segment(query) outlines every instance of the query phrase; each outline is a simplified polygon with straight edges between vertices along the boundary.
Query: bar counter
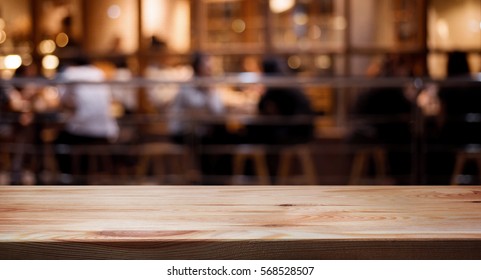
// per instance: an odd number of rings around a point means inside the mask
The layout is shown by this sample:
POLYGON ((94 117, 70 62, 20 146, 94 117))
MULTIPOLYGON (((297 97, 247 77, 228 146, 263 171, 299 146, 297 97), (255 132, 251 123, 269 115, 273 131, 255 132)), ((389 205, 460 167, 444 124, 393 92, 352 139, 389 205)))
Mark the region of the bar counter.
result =
POLYGON ((481 259, 481 187, 387 186, 34 186, 0 186, 0 259, 481 259))

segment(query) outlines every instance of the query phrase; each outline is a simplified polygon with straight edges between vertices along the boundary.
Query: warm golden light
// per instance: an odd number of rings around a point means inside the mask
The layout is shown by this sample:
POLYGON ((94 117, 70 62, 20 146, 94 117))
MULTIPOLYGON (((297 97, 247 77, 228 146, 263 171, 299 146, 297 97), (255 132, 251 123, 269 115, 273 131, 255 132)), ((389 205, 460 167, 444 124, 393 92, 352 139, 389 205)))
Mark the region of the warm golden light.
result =
POLYGON ((121 10, 120 6, 116 5, 111 5, 108 9, 107 11, 108 17, 112 19, 116 19, 120 18, 121 14, 121 10))
POLYGON ((0 44, 2 44, 6 41, 7 37, 7 36, 5 32, 6 31, 1 30, 0 33, 0 44))
POLYGON ((347 27, 347 20, 342 16, 336 16, 333 21, 333 25, 334 29, 341 30, 345 30, 347 27))
POLYGON ((171 36, 169 40, 169 46, 174 50, 181 52, 185 52, 189 50, 190 42, 190 37, 185 34, 189 34, 190 26, 190 10, 189 1, 183 0, 176 1, 170 1, 175 4, 173 12, 172 10, 173 18, 172 22, 169 25, 172 31, 175 36, 171 36))
POLYGON ((54 41, 52 40, 43 40, 39 45, 39 50, 41 54, 49 54, 54 52, 56 48, 56 45, 54 41))
POLYGON ((288 66, 292 69, 298 69, 301 67, 302 61, 301 63, 301 58, 298 56, 295 55, 288 58, 288 66))
POLYGON ((450 32, 448 22, 444 19, 439 19, 436 24, 436 30, 439 35, 442 39, 448 39, 450 35, 450 32))
POLYGON ((4 19, 0 18, 0 30, 3 30, 4 29, 6 24, 4 19))
POLYGON ((309 31, 309 37, 312 39, 320 39, 322 34, 322 30, 321 29, 318 25, 315 25, 311 27, 309 31))
POLYGON ((5 68, 8 69, 13 70, 19 68, 22 64, 22 58, 18 55, 9 55, 5 57, 4 62, 5 68))
POLYGON ((237 33, 241 33, 245 31, 246 27, 246 23, 241 19, 235 19, 232 23, 232 27, 233 31, 237 33))
POLYGON ((67 46, 69 42, 69 38, 68 35, 64 33, 61 33, 56 36, 56 42, 57 46, 61 47, 62 48, 67 46))
POLYGON ((43 68, 48 70, 52 70, 56 69, 59 65, 59 58, 53 55, 46 55, 42 60, 42 64, 43 68))
POLYGON ((22 61, 23 65, 28 66, 32 64, 33 63, 33 59, 31 55, 29 54, 26 54, 22 55, 22 61))
POLYGON ((178 0, 174 1, 170 0, 142 0, 142 23, 143 27, 142 34, 145 38, 150 38, 154 36, 163 41, 167 44, 168 48, 176 52, 188 52, 190 49, 191 11, 190 0, 178 0))
POLYGON ((328 69, 331 67, 332 63, 331 58, 327 55, 321 55, 317 57, 315 62, 317 67, 321 69, 328 69))
POLYGON ((294 20, 295 24, 300 25, 305 25, 307 24, 309 19, 307 14, 303 13, 296 13, 294 16, 294 20))
POLYGON ((295 4, 295 0, 270 0, 269 3, 270 8, 273 13, 281 13, 286 11, 292 8, 295 4))

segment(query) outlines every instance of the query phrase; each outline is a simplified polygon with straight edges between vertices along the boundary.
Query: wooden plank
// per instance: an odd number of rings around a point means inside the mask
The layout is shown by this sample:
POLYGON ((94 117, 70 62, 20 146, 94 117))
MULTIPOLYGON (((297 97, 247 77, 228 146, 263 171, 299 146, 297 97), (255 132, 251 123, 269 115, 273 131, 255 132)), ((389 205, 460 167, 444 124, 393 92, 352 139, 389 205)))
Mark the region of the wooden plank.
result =
POLYGON ((0 259, 9 259, 225 259, 431 259, 481 259, 481 187, 351 186, 59 186, 34 187, 13 186, 0 188, 0 259))

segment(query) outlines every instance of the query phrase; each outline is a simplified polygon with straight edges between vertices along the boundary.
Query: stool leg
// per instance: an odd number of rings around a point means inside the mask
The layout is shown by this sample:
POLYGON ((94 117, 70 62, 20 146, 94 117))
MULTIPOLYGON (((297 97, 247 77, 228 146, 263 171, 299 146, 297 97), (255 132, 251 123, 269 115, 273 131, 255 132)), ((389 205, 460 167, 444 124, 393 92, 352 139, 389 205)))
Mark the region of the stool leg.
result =
POLYGON ((349 183, 350 185, 354 185, 359 184, 360 179, 364 171, 365 164, 366 158, 366 152, 364 151, 359 151, 355 156, 354 160, 353 161, 353 166, 351 172, 349 183))
POLYGON ((0 168, 4 169, 5 170, 9 170, 11 166, 11 162, 9 153, 5 151, 6 152, 2 151, 1 154, 1 163, 0 168))
MULTIPOLYGON (((55 153, 52 145, 45 145, 44 148, 44 172, 48 172, 47 174, 51 176, 58 173, 58 169, 57 164, 55 158, 55 153)), ((49 181, 53 178, 49 177, 47 181, 49 181)))
POLYGON ((174 155, 172 160, 173 164, 173 173, 176 178, 177 181, 182 184, 186 184, 188 182, 187 178, 188 174, 186 173, 187 169, 185 166, 186 162, 184 162, 183 157, 183 153, 182 153, 178 155, 174 155))
POLYGON ((307 184, 312 185, 316 185, 317 181, 317 180, 314 167, 314 163, 310 155, 310 151, 307 147, 303 147, 297 152, 299 152, 299 156, 301 159, 304 172, 304 175, 306 179, 307 184))
POLYGON ((279 169, 278 174, 279 180, 278 184, 281 185, 287 184, 287 178, 289 174, 290 163, 292 158, 292 151, 288 150, 285 150, 281 152, 280 157, 279 169))
POLYGON ((183 157, 185 172, 186 175, 187 173, 187 178, 189 183, 195 183, 200 182, 201 178, 201 175, 194 159, 189 151, 189 149, 185 149, 183 153, 183 157))
POLYGON ((159 178, 159 182, 163 180, 165 176, 166 173, 164 169, 165 167, 163 161, 164 155, 156 155, 152 157, 152 166, 154 174, 153 175, 154 178, 159 178))
POLYGON ((6 185, 10 183, 10 168, 11 164, 10 157, 9 153, 6 151, 1 151, 0 158, 0 164, 1 162, 0 169, 0 185, 6 185))
POLYGON ((113 164, 111 158, 112 160, 112 154, 101 155, 102 165, 104 166, 105 170, 104 170, 107 174, 114 175, 114 169, 113 164))
POLYGON ((72 171, 71 169, 72 174, 70 175, 76 179, 81 176, 81 170, 80 172, 81 166, 80 168, 81 162, 80 164, 82 154, 80 153, 76 151, 75 150, 71 156, 72 166, 72 171))
POLYGON ((478 174, 479 182, 477 183, 481 184, 481 155, 477 155, 476 158, 478 169, 478 174))
POLYGON ((243 169, 245 164, 246 156, 243 154, 237 154, 234 156, 233 169, 233 176, 232 183, 233 185, 238 184, 238 179, 241 175, 242 177, 243 169))
POLYGON ((147 172, 148 165, 150 160, 149 156, 145 155, 140 155, 139 161, 137 165, 136 171, 136 175, 140 177, 141 176, 145 176, 147 172))
POLYGON ((374 153, 374 157, 376 165, 377 175, 381 182, 384 182, 387 176, 387 170, 386 165, 387 167, 386 156, 385 151, 382 149, 375 149, 373 153, 374 153))
POLYGON ((465 164, 466 160, 466 155, 463 153, 457 154, 455 166, 451 180, 451 185, 457 185, 457 177, 462 174, 461 173, 465 164))
POLYGON ((95 182, 94 178, 95 179, 97 179, 98 175, 99 168, 98 167, 98 156, 94 155, 95 154, 91 154, 89 155, 88 156, 88 169, 87 174, 85 174, 87 177, 87 182, 90 184, 94 184, 95 182))
POLYGON ((254 155, 256 166, 256 172, 259 178, 259 183, 262 185, 269 185, 270 183, 269 174, 266 161, 265 156, 262 152, 262 154, 256 154, 254 155))

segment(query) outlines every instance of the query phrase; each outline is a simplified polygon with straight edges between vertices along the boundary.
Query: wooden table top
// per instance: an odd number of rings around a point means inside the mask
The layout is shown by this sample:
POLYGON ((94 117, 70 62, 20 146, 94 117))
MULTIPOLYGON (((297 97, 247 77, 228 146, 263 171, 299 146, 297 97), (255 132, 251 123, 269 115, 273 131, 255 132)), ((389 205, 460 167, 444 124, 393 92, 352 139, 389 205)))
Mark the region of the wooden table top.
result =
POLYGON ((34 187, 0 186, 0 258, 172 258, 399 258, 481 258, 481 186, 468 187, 400 186, 40 186, 34 187), (433 249, 442 252, 438 255, 431 255, 433 249), (269 251, 272 244, 277 251, 269 251), (367 252, 366 248, 378 251, 367 252))

